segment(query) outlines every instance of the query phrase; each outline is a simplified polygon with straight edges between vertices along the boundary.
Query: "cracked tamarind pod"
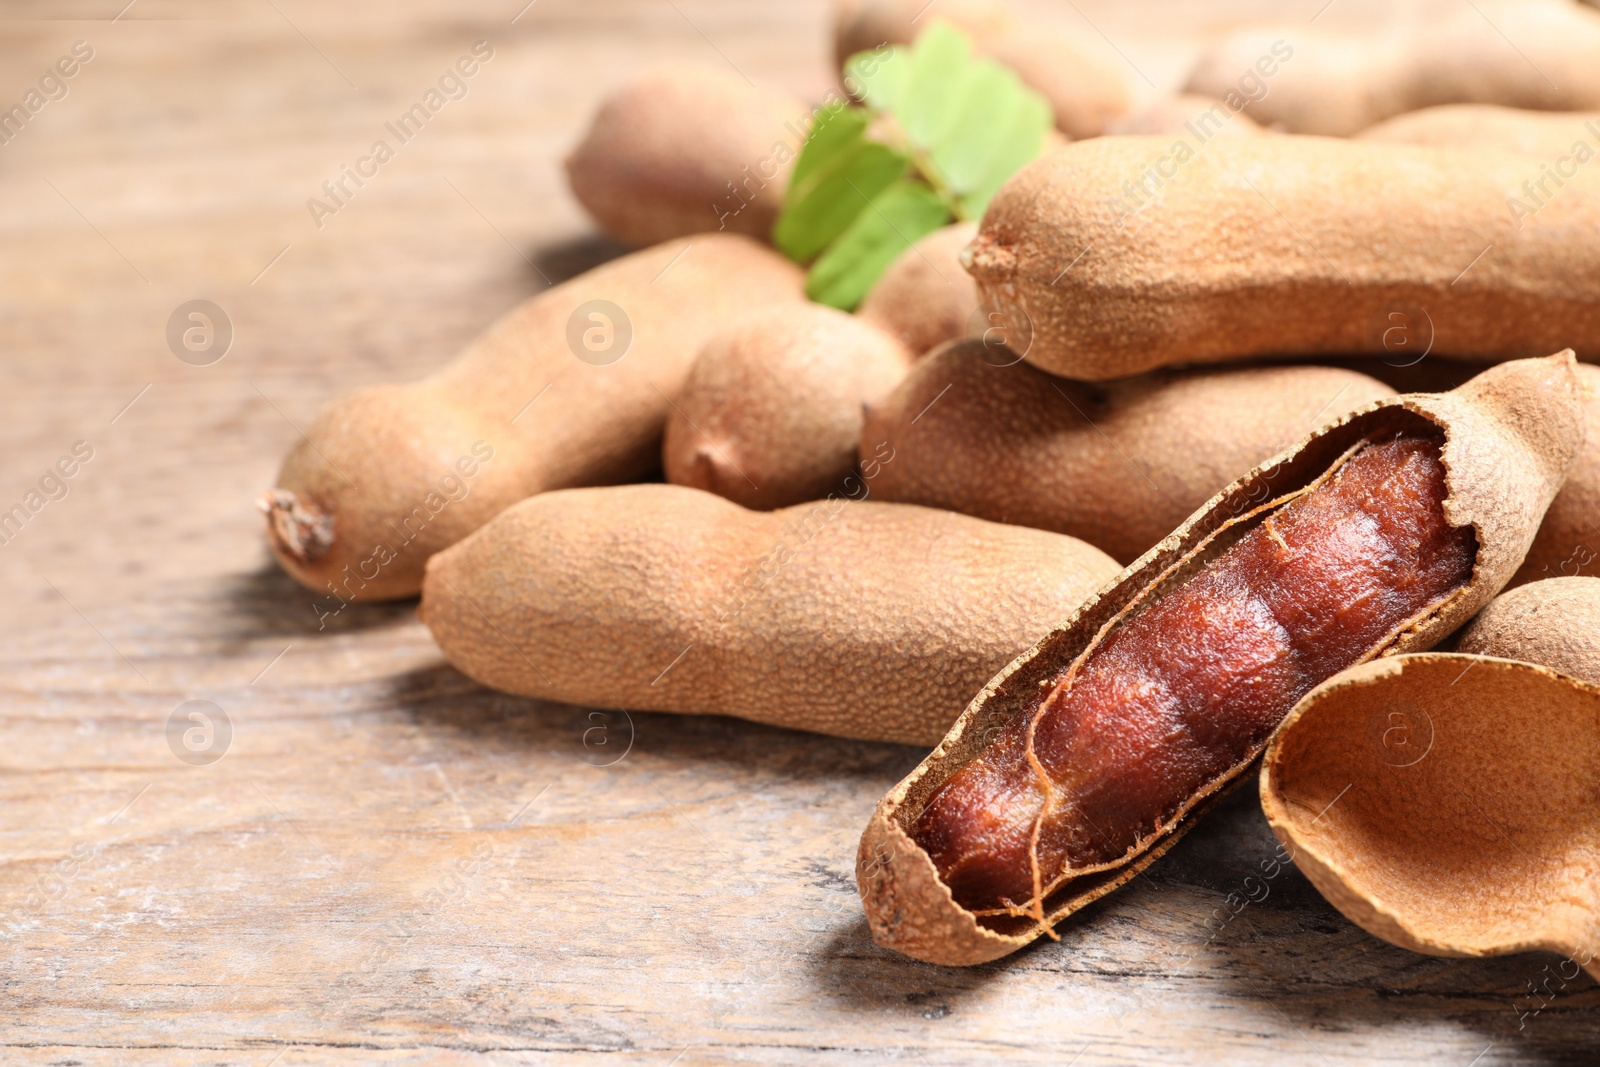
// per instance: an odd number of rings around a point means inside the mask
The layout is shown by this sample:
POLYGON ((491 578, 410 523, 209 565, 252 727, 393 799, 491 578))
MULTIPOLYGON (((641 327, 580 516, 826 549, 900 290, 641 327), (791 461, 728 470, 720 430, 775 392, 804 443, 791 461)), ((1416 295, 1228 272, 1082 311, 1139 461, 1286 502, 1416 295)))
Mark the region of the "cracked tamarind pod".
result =
POLYGON ((871 740, 930 744, 945 732, 975 687, 1116 573, 1117 564, 1097 549, 1067 536, 988 522, 933 509, 865 500, 873 476, 895 459, 885 452, 825 500, 771 512, 753 512, 699 489, 653 484, 551 492, 526 500, 429 562, 420 613, 450 664, 487 687, 588 706, 737 716, 778 726, 871 740))
POLYGON ((416 595, 428 556, 463 538, 518 499, 554 488, 622 482, 646 476, 657 466, 670 397, 679 390, 702 343, 731 319, 752 307, 801 302, 801 270, 766 247, 737 235, 705 235, 687 243, 671 242, 615 260, 533 297, 503 317, 448 364, 421 381, 367 387, 326 405, 284 461, 275 487, 260 498, 272 551, 287 571, 309 589, 345 600, 371 601, 416 595))
POLYGON ((934 963, 973 964, 997 958, 1047 933, 1066 916, 1132 878, 1173 844, 1252 765, 1298 697, 1343 668, 1377 657, 1428 649, 1443 640, 1499 591, 1515 571, 1584 440, 1583 412, 1572 354, 1502 364, 1449 394, 1413 394, 1382 400, 1323 429, 1230 486, 987 685, 929 757, 881 801, 861 840, 856 871, 867 918, 878 943, 934 963))
POLYGON ((1025 359, 1048 373, 1099 381, 1178 364, 1362 353, 1393 358, 1392 316, 1409 311, 1432 356, 1492 363, 1573 347, 1583 358, 1600 359, 1600 244, 1583 236, 1600 232, 1600 183, 1570 183, 1549 199, 1526 197, 1522 183, 1541 178, 1539 163, 1529 157, 1312 137, 1214 138, 1202 145, 1169 137, 1111 137, 1071 144, 1018 170, 993 199, 965 259, 985 298, 1032 331, 1025 359))

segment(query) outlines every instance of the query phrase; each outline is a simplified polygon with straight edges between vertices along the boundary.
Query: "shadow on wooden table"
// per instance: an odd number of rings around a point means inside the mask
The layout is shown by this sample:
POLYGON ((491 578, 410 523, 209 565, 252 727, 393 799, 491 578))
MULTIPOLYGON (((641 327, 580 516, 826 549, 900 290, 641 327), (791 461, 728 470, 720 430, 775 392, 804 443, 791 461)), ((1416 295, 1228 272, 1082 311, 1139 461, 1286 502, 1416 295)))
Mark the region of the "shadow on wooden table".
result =
MULTIPOLYGON (((390 700, 413 717, 468 734, 491 735, 498 742, 520 744, 549 751, 553 744, 593 767, 619 764, 623 759, 642 757, 665 766, 700 766, 715 780, 714 766, 725 765, 728 776, 777 785, 809 782, 865 781, 873 797, 914 767, 924 753, 914 746, 849 740, 775 727, 726 716, 593 708, 502 693, 481 686, 445 663, 402 672, 392 678, 390 700), (617 757, 617 748, 601 749, 597 743, 602 725, 612 746, 622 743, 631 756, 617 757)), ((870 802, 860 813, 864 821, 870 802)))
MULTIPOLYGON (((1452 1026, 1479 1035, 1484 1054, 1479 1067, 1492 1063, 1593 1064, 1600 1030, 1600 988, 1570 967, 1561 979, 1562 960, 1553 954, 1531 953, 1485 959, 1456 959, 1421 955, 1387 943, 1363 931, 1333 908, 1295 867, 1287 866, 1262 900, 1249 902, 1220 936, 1209 941, 1195 960, 1226 987, 1226 995, 1252 1004, 1264 1022, 1279 1028, 1286 1021, 1305 1039, 1310 1060, 1318 1042, 1337 1042, 1327 1035, 1366 1029, 1390 1029, 1412 1041, 1431 1028, 1452 1026), (1530 995, 1548 980, 1548 992, 1530 995)), ((1150 872, 1160 881, 1202 888, 1212 893, 1252 895, 1226 858, 1245 857, 1259 879, 1265 863, 1282 854, 1259 808, 1259 793, 1253 777, 1150 872)))
POLYGON ((391 700, 418 721, 542 761, 609 759, 619 750, 586 748, 584 738, 602 719, 608 731, 627 729, 624 774, 610 781, 610 803, 644 810, 661 804, 650 784, 659 781, 683 804, 697 781, 711 798, 709 811, 732 796, 764 795, 760 810, 745 807, 726 846, 732 854, 760 854, 759 840, 786 829, 778 795, 806 791, 805 806, 839 821, 839 829, 759 874, 762 886, 797 886, 811 870, 819 882, 800 894, 819 906, 798 917, 807 932, 792 953, 818 1002, 841 1014, 878 1016, 909 1035, 932 1020, 986 1010, 995 998, 1022 990, 1073 998, 1082 1040, 1118 1047, 1154 1041, 1149 1028, 1171 1025, 1170 1005, 1190 1004, 1193 1037, 1290 1042, 1300 1048, 1295 1062, 1350 1062, 1350 1035, 1394 1035, 1394 1058, 1425 1054, 1444 1033, 1486 1051, 1479 1064, 1518 1062, 1557 1065, 1592 1063, 1600 990, 1583 977, 1561 984, 1555 956, 1532 954, 1485 960, 1442 959, 1410 953, 1371 937, 1337 913, 1292 865, 1271 863, 1280 853, 1248 781, 1144 876, 1060 926, 1061 943, 1040 943, 1001 961, 973 968, 943 968, 919 962, 875 946, 854 899, 853 836, 877 795, 919 760, 918 749, 816 736, 720 717, 590 709, 494 693, 440 663, 394 676, 391 700))
POLYGON ((1417 1047, 1419 1036, 1442 1026, 1478 1035, 1482 1063, 1593 1064, 1600 1025, 1600 988, 1553 955, 1537 953, 1478 960, 1436 958, 1412 953, 1371 937, 1339 914, 1293 866, 1282 865, 1271 879, 1263 876, 1280 852, 1259 808, 1254 782, 1245 783, 1142 878, 1062 923, 1060 944, 1042 941, 998 962, 971 968, 942 968, 898 955, 875 945, 862 917, 836 925, 812 961, 816 985, 853 1010, 930 1020, 960 1010, 963 998, 1028 974, 1045 973, 1088 1003, 1103 1002, 1110 1009, 1083 1038, 1116 1045, 1132 1039, 1150 1018, 1166 1018, 1165 1003, 1208 1001, 1240 1027, 1295 1037, 1307 1062, 1341 1061, 1340 1035, 1377 1030, 1396 1034, 1396 1049, 1417 1047), (1196 912, 1209 924, 1194 929, 1196 912))
POLYGON ((229 576, 220 592, 221 622, 230 637, 244 641, 255 638, 350 634, 407 621, 415 616, 416 598, 374 603, 353 602, 341 607, 340 600, 331 596, 319 596, 294 580, 270 559, 252 572, 229 576))
POLYGON ((542 246, 532 252, 532 262, 541 277, 553 284, 558 284, 628 253, 630 249, 600 234, 583 234, 542 246))

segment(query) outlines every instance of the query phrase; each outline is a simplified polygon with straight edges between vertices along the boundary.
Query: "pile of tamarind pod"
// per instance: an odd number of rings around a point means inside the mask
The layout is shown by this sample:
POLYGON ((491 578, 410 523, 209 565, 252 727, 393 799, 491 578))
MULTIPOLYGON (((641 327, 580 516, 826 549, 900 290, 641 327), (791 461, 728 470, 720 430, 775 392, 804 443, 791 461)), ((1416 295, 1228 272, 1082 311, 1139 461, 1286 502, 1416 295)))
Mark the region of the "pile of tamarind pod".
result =
MULTIPOLYGON (((817 107, 719 69, 659 68, 607 98, 565 164, 574 196, 604 232, 638 250, 532 297, 423 381, 366 388, 325 407, 261 499, 271 551, 328 615, 353 602, 422 595, 419 613, 450 663, 485 686, 580 705, 728 716, 846 737, 935 747, 871 814, 856 859, 862 902, 876 941, 917 958, 953 966, 993 960, 1034 941, 1153 863, 1267 755, 1264 804, 1328 898, 1371 931, 1428 952, 1560 946, 1563 931, 1479 940, 1396 910, 1412 881, 1389 879, 1346 841, 1315 843, 1294 815, 1326 785, 1317 722, 1345 723, 1394 687, 1411 700, 1447 657, 1536 663, 1461 677, 1464 716, 1513 692, 1519 710, 1554 692, 1579 720, 1600 696, 1600 580, 1580 577, 1600 563, 1600 227, 1600 181, 1583 168, 1600 146, 1600 14, 1561 0, 1500 3, 1375 44, 1313 28, 1237 33, 1206 50, 1182 94, 1133 111, 1126 78, 986 0, 949 1, 938 12, 1048 96, 1066 141, 1014 174, 978 220, 952 224, 907 246, 851 314, 806 301, 800 268, 770 246, 770 233, 817 107), (1478 22, 1513 26, 1532 63, 1511 63, 1478 22), (1525 66, 1559 72, 1556 91, 1525 66)), ((840 56, 911 39, 924 4, 847 0, 834 30, 840 56)))

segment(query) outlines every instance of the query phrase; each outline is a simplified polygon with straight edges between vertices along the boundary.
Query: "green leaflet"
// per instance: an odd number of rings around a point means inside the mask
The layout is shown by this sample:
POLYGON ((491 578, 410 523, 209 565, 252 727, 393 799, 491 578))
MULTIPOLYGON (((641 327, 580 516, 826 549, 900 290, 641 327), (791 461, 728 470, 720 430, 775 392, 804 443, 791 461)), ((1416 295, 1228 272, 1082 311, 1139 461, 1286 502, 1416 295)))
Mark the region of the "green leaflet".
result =
POLYGON ((984 176, 969 187, 957 187, 960 204, 959 216, 964 219, 980 219, 992 198, 1012 175, 1039 156, 1044 146, 1046 133, 1053 125, 1053 113, 1044 98, 1030 93, 1028 97, 1019 100, 996 150, 988 158, 988 167, 984 176))
POLYGON ((912 45, 860 53, 845 63, 845 82, 865 107, 842 106, 825 113, 802 150, 772 237, 779 248, 798 262, 814 261, 807 288, 814 300, 852 309, 899 251, 909 243, 954 219, 978 219, 1005 180, 1040 152, 1053 117, 1045 99, 1025 87, 1011 70, 993 61, 974 56, 964 35, 946 23, 934 20, 912 45))
POLYGON ((839 112, 803 149, 781 214, 774 227, 773 241, 782 252, 798 262, 811 261, 848 228, 869 200, 905 174, 910 166, 910 157, 886 145, 865 139, 866 115, 855 108, 839 112))
POLYGON ((848 311, 856 307, 889 264, 916 240, 944 226, 951 218, 945 202, 926 184, 903 178, 873 197, 844 232, 813 265, 807 277, 806 293, 812 300, 848 311))
POLYGON ((813 125, 792 174, 788 197, 792 199, 809 193, 815 186, 814 176, 834 157, 862 138, 868 123, 867 114, 860 109, 850 107, 841 102, 820 113, 813 125))
POLYGON ((945 137, 956 112, 962 104, 973 65, 970 49, 964 36, 947 23, 934 21, 909 50, 909 69, 894 105, 889 110, 895 115, 913 146, 924 152, 931 152, 945 137))

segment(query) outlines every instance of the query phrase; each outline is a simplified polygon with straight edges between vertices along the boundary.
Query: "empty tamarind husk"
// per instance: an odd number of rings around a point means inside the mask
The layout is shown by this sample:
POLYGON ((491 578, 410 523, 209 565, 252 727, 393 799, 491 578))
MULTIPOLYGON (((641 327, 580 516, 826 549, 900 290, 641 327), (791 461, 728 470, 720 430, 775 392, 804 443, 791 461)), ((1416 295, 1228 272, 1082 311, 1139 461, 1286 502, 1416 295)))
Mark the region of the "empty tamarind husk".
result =
POLYGON ((1343 915, 1379 938, 1420 953, 1477 958, 1531 950, 1556 951, 1578 967, 1600 980, 1600 813, 1595 800, 1595 774, 1600 765, 1600 688, 1533 664, 1489 657, 1429 652, 1364 664, 1338 674, 1299 701, 1266 751, 1260 782, 1262 802, 1271 827, 1311 882, 1343 915))
POLYGON ((1484 608, 1452 643, 1457 652, 1531 662, 1600 686, 1600 577, 1567 576, 1538 581, 1506 591, 1484 608))
POLYGON ((1408 394, 1378 401, 1320 429, 1226 488, 984 687, 933 752, 880 802, 859 843, 856 878, 876 942, 928 962, 957 965, 983 963, 1021 948, 1079 909, 1125 883, 1171 847, 1208 805, 1251 766, 1296 698, 1339 670, 1376 657, 1429 649, 1444 639, 1491 599, 1514 573, 1583 441, 1583 415, 1572 352, 1496 366, 1449 394, 1408 394), (1143 735, 1126 733, 1147 690, 1176 691, 1193 679, 1107 675, 1106 663, 1131 662, 1142 654, 1212 680, 1199 688, 1200 713, 1186 722, 1159 721, 1143 735), (1232 601, 1201 594, 1243 560, 1278 584, 1273 633, 1224 617, 1232 601), (1064 727, 1050 715, 1095 692, 1112 694, 1104 713, 1064 727), (1386 522, 1417 522, 1351 557, 1348 548, 1386 522), (1092 809, 1121 823, 1075 837, 1072 819, 1092 809), (1240 635, 1261 645, 1264 662, 1228 660, 1240 635), (1203 775, 1159 777, 1162 761, 1192 758, 1203 775), (985 797, 971 791, 1020 764, 1023 777, 995 778, 1013 791, 985 797), (1290 676, 1281 665, 1305 654, 1310 647, 1314 673, 1290 676), (1041 770, 1094 785, 1094 794, 1052 782, 1041 770), (968 829, 976 846, 951 860, 950 846, 968 829), (1061 863, 1043 859, 1047 836, 1052 850, 1064 839, 1061 863), (1127 774, 1101 774, 1132 754, 1127 774), (1191 751, 1209 731, 1216 750, 1191 751), (1018 764, 1019 736, 1026 738, 1026 763, 1018 764))

